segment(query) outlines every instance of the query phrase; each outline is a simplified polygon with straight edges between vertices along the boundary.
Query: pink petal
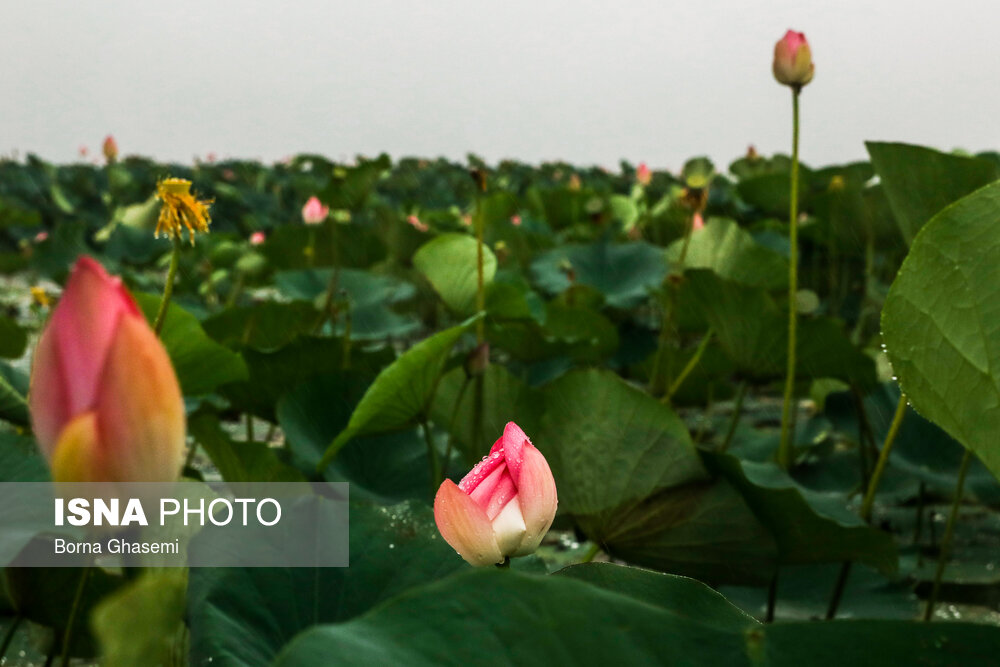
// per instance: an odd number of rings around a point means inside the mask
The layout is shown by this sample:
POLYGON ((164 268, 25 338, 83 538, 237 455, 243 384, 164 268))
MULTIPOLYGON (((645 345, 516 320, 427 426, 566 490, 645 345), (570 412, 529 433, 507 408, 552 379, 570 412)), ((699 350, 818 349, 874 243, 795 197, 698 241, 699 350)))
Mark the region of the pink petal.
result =
MULTIPOLYGON (((93 408, 99 376, 120 319, 127 317, 144 321, 135 303, 118 278, 110 277, 100 264, 84 255, 77 262, 67 282, 66 287, 45 330, 51 339, 42 355, 49 358, 44 364, 58 364, 58 373, 49 368, 39 374, 33 388, 42 394, 50 396, 56 393, 62 397, 63 406, 57 409, 67 417, 93 408), (64 387, 58 392, 40 384, 58 379, 64 387)), ((55 437, 51 432, 44 437, 55 437)), ((43 417, 41 421, 54 421, 43 417)))
POLYGON ((456 550, 463 559, 475 566, 485 566, 501 562, 503 558, 495 539, 492 525, 483 509, 469 496, 450 480, 445 480, 437 492, 434 503, 435 521, 439 531, 446 542, 456 550))
POLYGON ((43 454, 50 460, 61 432, 72 416, 70 409, 66 383, 63 378, 62 369, 55 343, 55 337, 51 327, 46 327, 40 337, 34 352, 28 398, 33 430, 43 454))
POLYGON ((525 535, 520 548, 512 555, 526 555, 535 551, 554 520, 558 502, 555 482, 546 459, 530 442, 526 441, 523 447, 519 478, 517 482, 518 490, 518 497, 526 529, 525 535))
POLYGON ((520 471, 522 466, 523 448, 525 444, 530 444, 530 440, 519 426, 513 422, 508 422, 505 428, 503 435, 499 442, 493 446, 495 450, 500 443, 513 481, 519 486, 520 471))
POLYGON ((502 453, 498 448, 501 444, 501 440, 498 440, 491 450, 490 454, 474 467, 460 482, 458 486, 464 492, 471 495, 477 488, 481 484, 493 473, 495 469, 505 463, 502 453))

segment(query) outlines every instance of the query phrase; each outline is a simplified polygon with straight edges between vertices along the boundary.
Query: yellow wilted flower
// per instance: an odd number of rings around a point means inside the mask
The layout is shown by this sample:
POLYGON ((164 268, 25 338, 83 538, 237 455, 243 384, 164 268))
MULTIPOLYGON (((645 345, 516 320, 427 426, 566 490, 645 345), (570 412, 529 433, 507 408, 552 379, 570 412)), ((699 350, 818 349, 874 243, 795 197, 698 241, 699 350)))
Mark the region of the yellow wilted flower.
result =
POLYGON ((191 182, 185 179, 175 178, 167 178, 157 183, 157 198, 163 202, 155 231, 157 238, 162 233, 179 239, 182 232, 182 225, 188 230, 190 241, 193 246, 195 231, 207 233, 211 220, 208 210, 214 200, 197 200, 191 192, 191 182))
POLYGON ((33 301, 40 306, 47 309, 51 304, 51 300, 45 290, 39 286, 32 286, 30 289, 30 293, 33 301))

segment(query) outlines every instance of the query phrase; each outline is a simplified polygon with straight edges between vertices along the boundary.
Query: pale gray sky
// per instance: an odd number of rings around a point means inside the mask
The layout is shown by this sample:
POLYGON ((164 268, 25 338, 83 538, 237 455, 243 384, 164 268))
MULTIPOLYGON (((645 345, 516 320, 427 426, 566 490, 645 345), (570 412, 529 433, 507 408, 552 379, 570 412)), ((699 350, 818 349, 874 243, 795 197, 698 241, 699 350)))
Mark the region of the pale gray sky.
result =
POLYGON ((492 160, 511 157, 532 161, 555 158, 615 166, 619 157, 676 170, 691 155, 706 154, 725 164, 754 143, 761 152, 787 151, 791 94, 772 80, 770 65, 774 42, 790 27, 806 32, 813 50, 817 76, 803 95, 803 160, 816 164, 862 159, 864 139, 899 140, 947 148, 1000 148, 1000 57, 995 40, 1000 8, 990 1, 862 0, 704 0, 700 1, 466 0, 332 0, 91 0, 87 1, 5 0, 0 8, 0 153, 32 151, 55 161, 71 161, 82 143, 97 151, 105 134, 114 133, 123 152, 184 161, 206 153, 273 160, 294 152, 316 151, 336 158, 354 153, 461 157, 470 150, 492 160))

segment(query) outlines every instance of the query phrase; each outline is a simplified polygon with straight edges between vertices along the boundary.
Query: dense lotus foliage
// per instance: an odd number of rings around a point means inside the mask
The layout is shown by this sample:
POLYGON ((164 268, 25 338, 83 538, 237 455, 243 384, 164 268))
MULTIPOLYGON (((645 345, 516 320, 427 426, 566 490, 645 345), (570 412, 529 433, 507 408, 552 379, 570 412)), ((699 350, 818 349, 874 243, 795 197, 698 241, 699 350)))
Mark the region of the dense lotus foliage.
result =
MULTIPOLYGON (((273 165, 231 160, 168 165, 129 155, 109 139, 103 164, 52 165, 32 155, 0 164, 0 481, 45 481, 64 426, 80 414, 102 420, 95 393, 154 417, 182 393, 185 418, 173 413, 170 429, 125 437, 174 449, 182 422, 185 446, 154 460, 131 451, 113 474, 139 469, 196 480, 350 482, 350 568, 94 570, 6 568, 0 597, 0 664, 43 664, 50 655, 109 665, 725 664, 732 665, 995 664, 1000 650, 1000 483, 1000 154, 950 153, 895 143, 868 143, 869 162, 798 168, 797 285, 789 301, 790 158, 750 151, 727 166, 697 157, 670 170, 644 165, 592 166, 360 156, 347 164, 303 154, 273 165), (89 379, 81 399, 62 405, 63 364, 94 365, 58 328, 108 321, 106 340, 125 327, 156 360, 156 380, 172 391, 127 392, 134 372, 89 379), (105 301, 74 297, 72 268, 81 256, 89 276, 118 295, 105 301), (797 326, 790 383, 786 374, 790 310, 797 326), (784 420, 788 460, 778 458, 784 420), (171 193, 188 197, 165 214, 171 193), (165 283, 173 292, 160 318, 165 283), (783 421, 786 384, 793 400, 783 421)), ((113 471, 86 457, 102 444, 94 430, 70 434, 91 476, 113 471)), ((783 76, 797 91, 812 75, 811 63, 789 53, 783 76)), ((1 545, 8 562, 32 537, 1 545)))

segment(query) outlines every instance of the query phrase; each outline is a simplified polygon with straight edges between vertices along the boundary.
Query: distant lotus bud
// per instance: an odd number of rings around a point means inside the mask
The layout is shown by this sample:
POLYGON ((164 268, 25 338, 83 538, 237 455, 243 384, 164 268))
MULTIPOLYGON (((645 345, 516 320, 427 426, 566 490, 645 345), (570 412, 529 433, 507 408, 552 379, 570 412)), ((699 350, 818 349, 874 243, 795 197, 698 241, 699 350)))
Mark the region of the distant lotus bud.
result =
POLYGON ((206 156, 206 162, 210 164, 215 162, 217 159, 217 154, 214 152, 209 152, 206 156))
POLYGON ((419 232, 424 233, 428 231, 429 227, 424 223, 415 215, 408 215, 406 222, 419 232))
POLYGON ((249 240, 251 245, 257 246, 263 244, 266 239, 266 234, 260 230, 256 232, 252 233, 249 240))
POLYGON ((747 149, 745 159, 750 162, 755 162, 760 159, 760 155, 753 144, 750 144, 747 149))
POLYGON ((704 220, 700 212, 695 212, 692 219, 692 231, 696 231, 701 229, 705 226, 704 220))
POLYGON ((490 347, 488 342, 483 342, 470 352, 465 361, 465 371, 469 377, 474 377, 483 374, 489 366, 490 360, 490 347))
POLYGON ((639 184, 645 187, 651 183, 652 179, 652 172, 646 164, 645 162, 639 163, 636 173, 636 179, 639 184))
POLYGON ((461 223, 463 226, 470 227, 472 224, 472 218, 470 214, 466 214, 461 216, 461 223))
POLYGON ((799 88, 807 84, 812 80, 814 73, 814 66, 809 45, 804 34, 788 30, 783 38, 776 43, 774 52, 773 73, 776 79, 781 83, 795 88, 799 88))
POLYGON ((34 243, 41 243, 45 241, 50 237, 47 231, 39 231, 34 237, 34 243))
POLYGON ((85 145, 80 145, 78 149, 78 153, 81 158, 86 158, 89 153, 89 148, 85 145))
POLYGON ((167 353, 119 279, 109 276, 97 261, 83 256, 75 265, 62 296, 43 331, 34 354, 29 395, 29 404, 33 427, 40 448, 47 459, 55 482, 162 482, 175 480, 180 472, 185 443, 185 410, 179 385, 167 353))
POLYGON ((513 226, 519 227, 522 223, 522 219, 520 215, 514 214, 516 215, 511 216, 510 221, 513 226))
POLYGON ((489 454, 466 475, 458 485, 446 479, 437 492, 434 503, 435 522, 442 536, 466 561, 475 566, 485 566, 502 563, 507 557, 529 555, 535 551, 551 525, 557 509, 557 493, 554 479, 546 460, 515 423, 509 421, 501 438, 496 441, 489 454))
POLYGON ((305 224, 310 225, 316 225, 325 221, 329 213, 329 208, 323 205, 316 196, 311 196, 302 209, 302 217, 305 224))
POLYGON ((107 163, 111 164, 117 161, 118 153, 118 147, 113 135, 108 135, 105 139, 102 146, 102 151, 107 163))

